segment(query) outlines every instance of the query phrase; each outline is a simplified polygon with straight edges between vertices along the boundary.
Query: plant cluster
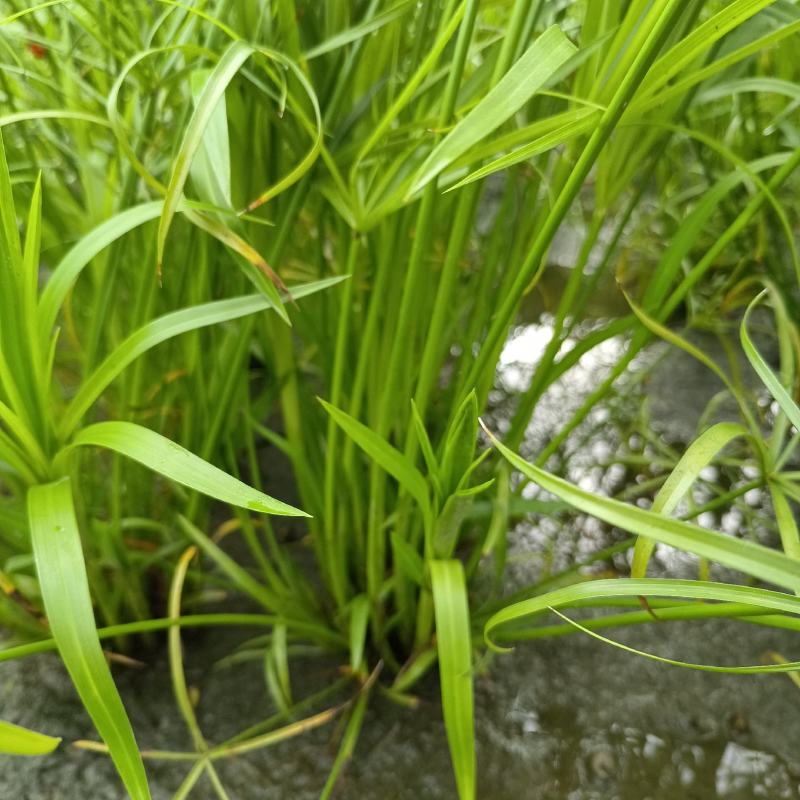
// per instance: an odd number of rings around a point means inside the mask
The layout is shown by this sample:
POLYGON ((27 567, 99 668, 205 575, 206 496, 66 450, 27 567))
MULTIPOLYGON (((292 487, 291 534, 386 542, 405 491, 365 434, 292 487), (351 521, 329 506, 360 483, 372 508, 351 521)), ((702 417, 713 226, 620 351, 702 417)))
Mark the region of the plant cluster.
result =
MULTIPOLYGON (((204 776, 227 797, 213 763, 345 717, 338 755, 322 796, 328 798, 353 751, 373 692, 413 705, 415 684, 434 666, 439 671, 443 712, 459 798, 476 796, 472 678, 482 653, 513 641, 650 621, 718 617, 797 628, 800 542, 791 503, 800 499, 795 461, 800 415, 794 400, 800 351, 796 319, 800 273, 791 183, 800 158, 798 135, 800 5, 793 0, 563 0, 375 0, 317 3, 300 0, 109 2, 52 0, 30 7, 7 0, 0 29, 0 518, 0 622, 19 640, 0 653, 0 661, 57 648, 132 799, 150 798, 142 757, 99 642, 130 648, 131 636, 167 628, 175 696, 196 745, 178 799, 204 776), (655 479, 650 509, 582 490, 547 469, 552 457, 657 337, 697 358, 721 379, 742 420, 711 425, 655 479), (280 714, 229 742, 212 746, 199 728, 183 674, 180 629, 191 625, 263 626, 266 686, 280 714), (546 503, 526 504, 529 485, 636 537, 630 579, 584 580, 577 569, 503 595, 508 531, 522 511, 546 512, 546 503), (480 430, 508 332, 547 271, 554 236, 569 228, 580 247, 552 306, 552 333, 501 431, 480 430), (733 441, 738 465, 752 467, 771 497, 781 549, 709 530, 690 521, 704 509, 680 505, 703 470, 733 441), (589 352, 616 336, 625 344, 617 363, 546 446, 526 460, 518 454, 542 396, 589 352), (761 408, 741 382, 677 331, 684 325, 721 331, 743 307, 741 347, 775 403, 768 433, 761 408), (347 664, 347 701, 319 711, 331 693, 295 704, 290 680, 292 654, 309 643, 347 664), (260 613, 182 614, 183 588, 201 594, 204 580, 247 598, 260 613), (657 541, 701 557, 697 582, 645 577, 657 541), (753 308, 769 301, 781 357, 778 372, 759 353, 748 332, 753 308), (624 313, 582 324, 595 294, 610 283, 624 313), (708 581, 707 562, 720 563, 782 590, 708 581), (305 543, 293 546, 273 516, 303 517, 305 543), (213 532, 242 536, 245 556, 235 560, 213 532), (578 624, 563 610, 589 606, 611 611, 578 624), (488 594, 475 588, 489 563, 495 576, 488 594), (549 609, 564 619, 556 626, 539 624, 549 609), (477 500, 492 503, 488 518, 473 513, 477 500)), ((2 723, 0 750, 31 754, 52 751, 58 741, 2 723)), ((797 663, 737 668, 691 667, 743 672, 795 670, 797 663)), ((747 490, 737 485, 709 501, 720 508, 747 490)))

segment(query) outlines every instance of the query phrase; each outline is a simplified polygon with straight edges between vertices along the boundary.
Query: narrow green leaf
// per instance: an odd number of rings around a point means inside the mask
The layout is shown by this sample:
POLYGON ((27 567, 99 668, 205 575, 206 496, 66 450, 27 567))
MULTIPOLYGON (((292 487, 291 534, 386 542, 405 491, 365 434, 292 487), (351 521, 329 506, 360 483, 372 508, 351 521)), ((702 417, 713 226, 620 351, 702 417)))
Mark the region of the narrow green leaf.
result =
POLYGON ((143 765, 131 726, 101 648, 95 624, 78 527, 74 511, 71 485, 68 478, 56 482, 32 487, 28 493, 28 511, 34 555, 45 610, 60 654, 84 705, 105 743, 129 794, 135 800, 149 800, 150 794, 143 765))
POLYGON ((233 252, 235 260, 254 287, 268 299, 284 322, 291 325, 287 312, 283 305, 278 287, 284 288, 280 278, 269 265, 266 260, 258 251, 220 219, 214 216, 188 211, 186 215, 189 221, 221 242, 233 252))
POLYGON ((430 477, 434 479, 438 480, 439 468, 437 460, 435 456, 431 442, 413 398, 411 402, 412 410, 412 418, 418 442, 430 477))
MULTIPOLYGON (((190 167, 190 175, 200 197, 209 204, 223 208, 231 208, 231 171, 229 138, 226 103, 224 93, 219 99, 212 113, 202 137, 200 145, 190 167)), ((197 107, 204 86, 208 80, 211 70, 195 70, 190 77, 193 101, 197 107)))
POLYGON ((557 26, 552 26, 539 36, 504 76, 452 131, 434 149, 421 165, 406 197, 414 195, 468 149, 493 131, 520 109, 577 50, 557 26))
POLYGON ((281 98, 281 108, 286 100, 307 134, 312 137, 310 147, 295 165, 274 183, 264 190, 245 207, 242 212, 251 212, 278 195, 299 181, 311 168, 320 153, 340 189, 344 185, 335 163, 323 146, 323 127, 322 113, 313 87, 305 73, 295 61, 279 52, 265 47, 259 47, 257 51, 267 59, 276 63, 282 68, 279 72, 280 79, 285 82, 288 76, 301 87, 313 111, 313 120, 308 117, 301 104, 297 102, 292 93, 288 93, 288 85, 284 83, 287 94, 281 98))
MULTIPOLYGON (((488 530, 482 550, 482 556, 487 556, 499 546, 501 553, 505 552, 505 541, 509 528, 509 516, 511 493, 509 466, 506 462, 499 466, 497 477, 497 491, 495 499, 491 506, 491 516, 488 530)), ((534 513, 539 513, 537 509, 534 513)))
POLYGON ((437 661, 438 657, 438 653, 436 647, 430 647, 423 650, 411 658, 403 667, 396 677, 392 687, 395 691, 403 693, 415 685, 437 661))
POLYGON ((652 512, 670 515, 699 475, 730 442, 741 436, 750 436, 748 430, 735 422, 720 422, 698 436, 687 449, 653 500, 652 512))
POLYGON ((408 458, 373 431, 341 410, 320 399, 321 404, 334 420, 357 445, 402 485, 417 502, 426 515, 430 512, 430 503, 427 483, 422 475, 408 458))
MULTIPOLYGON (((5 275, 2 279, 11 281, 12 287, 18 282, 21 276, 22 262, 22 252, 20 242, 11 180, 5 153, 2 133, 0 133, 0 259, 5 275)), ((11 298, 5 297, 3 301, 8 302, 11 298)))
POLYGON ((472 498, 457 492, 448 497, 436 520, 433 535, 433 553, 437 558, 444 559, 450 558, 453 554, 457 545, 459 532, 472 504, 472 498))
POLYGON ((544 133, 526 144, 498 158, 471 172, 465 177, 446 190, 452 191, 521 162, 552 149, 593 129, 601 117, 601 112, 593 108, 583 108, 575 111, 575 118, 568 121, 554 130, 544 133))
MULTIPOLYGON (((561 500, 539 499, 534 499, 512 496, 508 504, 508 517, 511 519, 533 514, 553 517, 557 514, 569 510, 569 505, 561 500)), ((497 501, 479 500, 474 503, 469 514, 470 519, 486 519, 491 518, 497 501)), ((497 483, 499 493, 501 484, 499 475, 497 483)))
POLYGON ((645 327, 663 340, 687 353, 705 366, 721 380, 725 386, 732 390, 728 377, 718 364, 714 361, 699 348, 672 330, 651 317, 631 299, 627 292, 623 291, 624 297, 634 314, 645 327))
POLYGON ((770 481, 769 486, 775 517, 777 523, 782 545, 785 553, 792 558, 800 560, 800 536, 796 519, 784 492, 775 481, 770 481))
POLYGON ((681 272, 685 259, 697 241, 699 236, 707 230, 710 217, 731 191, 741 183, 745 176, 738 170, 734 170, 719 180, 703 194, 697 203, 685 217, 664 252, 648 284, 641 304, 649 314, 663 305, 663 299, 681 272))
POLYGON ((462 565, 458 560, 433 560, 429 562, 436 622, 437 642, 444 721, 460 800, 474 800, 476 773, 470 621, 466 585, 462 565))
POLYGON ((133 423, 121 421, 107 421, 88 426, 77 433, 68 447, 62 452, 62 456, 75 446, 94 446, 110 449, 134 460, 174 481, 222 502, 261 513, 291 516, 309 516, 302 511, 275 499, 251 487, 209 463, 167 438, 149 429, 133 423))
POLYGON ((393 558, 394 562, 400 571, 407 577, 412 580, 418 585, 422 586, 424 578, 424 563, 422 557, 412 545, 404 540, 396 531, 391 531, 390 538, 393 558))
POLYGON ((178 523, 184 532, 221 569, 239 590, 248 595, 267 609, 274 610, 274 599, 267 589, 226 553, 209 537, 182 515, 178 515, 178 523))
MULTIPOLYGON (((571 607, 587 600, 610 599, 624 597, 656 597, 679 598, 736 603, 745 603, 754 607, 796 615, 800 615, 800 598, 784 593, 746 586, 713 582, 664 579, 604 579, 579 582, 510 605, 491 616, 484 628, 485 640, 492 649, 499 652, 507 650, 495 644, 492 635, 499 627, 535 616, 553 608, 571 607)), ((503 639, 513 635, 513 628, 504 632, 503 639)))
POLYGON ((287 628, 285 624, 278 624, 273 630, 272 640, 270 648, 271 663, 273 664, 279 690, 286 710, 290 709, 293 704, 290 677, 290 670, 287 640, 287 628))
POLYGON ((462 479, 470 468, 476 445, 478 421, 477 397, 473 389, 467 396, 455 412, 452 422, 448 429, 441 458, 441 480, 443 492, 447 496, 455 492, 461 485, 462 479))
POLYGON ((0 753, 27 756, 45 755, 51 753, 60 743, 61 739, 43 734, 0 720, 0 753))
POLYGON ((38 334, 36 322, 41 234, 42 202, 41 181, 41 173, 39 173, 34 187, 29 210, 23 254, 22 299, 24 318, 27 328, 28 347, 35 366, 39 367, 38 334))
POLYGON ((364 22, 339 32, 303 53, 303 57, 307 60, 317 58, 367 36, 404 15, 415 5, 414 0, 403 0, 394 6, 364 22))
POLYGON ((368 138, 360 147, 356 156, 354 169, 361 163, 389 129, 400 115, 402 111, 411 101, 420 85, 433 70, 451 38, 459 26, 464 15, 466 3, 462 2, 457 7, 451 17, 438 33, 438 35, 414 73, 406 79, 401 90, 390 106, 379 120, 374 125, 368 138))
MULTIPOLYGON (((688 447, 654 499, 651 511, 667 516, 671 514, 704 468, 735 438, 750 435, 743 426, 733 423, 723 422, 710 427, 688 447)), ((631 574, 631 578, 641 578, 645 576, 649 560, 655 547, 655 540, 640 536, 635 543, 631 574)))
POLYGON ((513 466, 545 490, 568 502, 574 507, 609 524, 715 561, 765 581, 796 591, 800 590, 800 563, 783 554, 752 542, 735 538, 682 521, 673 519, 605 497, 593 495, 527 462, 488 433, 494 445, 513 466))
POLYGON ((205 131, 226 89, 237 72, 254 51, 253 47, 238 39, 228 47, 211 73, 197 101, 196 106, 187 126, 177 155, 174 162, 172 172, 165 197, 163 211, 160 219, 157 240, 157 263, 162 264, 166 238, 174 215, 177 210, 190 169, 194 157, 201 145, 205 131))
POLYGON ((364 689, 358 696, 349 719, 336 756, 325 784, 320 795, 320 800, 330 800, 336 788, 337 783, 342 771, 351 759, 363 725, 365 713, 369 698, 370 690, 364 689))
POLYGON ((24 335, 29 321, 25 319, 25 289, 26 281, 11 180, 2 137, 0 134, 0 358, 3 362, 0 377, 14 411, 27 422, 35 426, 39 409, 39 387, 30 363, 32 354, 28 348, 28 337, 24 335))
POLYGON ((350 612, 349 638, 350 642, 350 665, 353 671, 357 671, 361 669, 364 652, 369 614, 369 601, 366 595, 360 594, 351 601, 350 612))
POLYGON ((49 341, 59 310, 67 295, 82 271, 96 255, 112 243, 135 228, 157 218, 162 213, 163 201, 158 200, 141 204, 121 212, 100 224, 80 239, 57 264, 42 293, 38 309, 38 323, 40 340, 43 344, 49 341))
MULTIPOLYGON (((134 360, 155 346, 180 334, 263 311, 277 309, 272 300, 263 294, 254 294, 194 306, 170 313, 147 323, 124 340, 98 367, 83 383, 62 417, 60 431, 62 438, 66 438, 79 423, 84 414, 114 379, 134 360)), ((288 294, 294 300, 298 300, 334 285, 345 278, 338 276, 293 287, 288 294)))
POLYGON ((748 332, 748 325, 751 313, 766 293, 766 289, 748 305, 740 326, 740 339, 745 354, 754 370, 787 417, 799 432, 800 430, 800 409, 782 383, 769 366, 754 344, 748 332))
MULTIPOLYGON (((268 589, 254 578, 232 558, 226 553, 208 536, 182 515, 178 515, 178 523, 183 531, 228 577, 239 589, 269 610, 275 610, 280 604, 280 599, 271 594, 268 589)), ((336 631, 326 625, 320 624, 313 620, 299 619, 290 613, 282 613, 279 619, 269 621, 265 619, 265 623, 272 625, 284 623, 290 629, 315 641, 324 641, 330 644, 332 648, 340 650, 347 646, 347 641, 336 631)))
POLYGON ((661 56, 655 63, 642 84, 642 94, 651 94, 660 87, 665 85, 686 66, 697 60, 725 35, 772 3, 776 0, 732 0, 713 16, 703 22, 661 56))
POLYGON ((759 674, 787 672, 800 669, 800 662, 783 662, 779 664, 772 664, 737 666, 722 666, 688 662, 662 656, 641 650, 611 639, 598 633, 568 617, 555 609, 551 609, 556 615, 578 630, 602 642, 634 655, 646 658, 667 665, 707 672, 727 674, 759 674))

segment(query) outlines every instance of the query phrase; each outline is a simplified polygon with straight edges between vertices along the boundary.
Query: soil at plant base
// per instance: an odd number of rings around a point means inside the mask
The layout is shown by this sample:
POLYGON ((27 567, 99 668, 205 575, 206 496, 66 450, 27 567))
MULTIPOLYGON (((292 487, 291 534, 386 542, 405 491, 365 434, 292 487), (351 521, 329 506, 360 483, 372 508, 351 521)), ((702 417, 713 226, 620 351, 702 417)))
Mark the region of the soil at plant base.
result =
MULTIPOLYGON (((800 691, 784 675, 732 676, 685 671, 636 658, 589 638, 571 636, 518 647, 512 655, 498 657, 486 676, 477 678, 479 797, 495 800, 677 800, 800 799, 800 760, 795 743, 800 735, 800 691)), ((341 781, 337 797, 358 800, 456 798, 434 683, 424 685, 419 708, 412 711, 379 700, 371 709, 353 761, 341 781)), ((218 763, 220 775, 232 799, 269 798, 299 800, 317 798, 333 761, 333 725, 262 751, 218 763)), ((208 737, 218 741, 273 713, 264 690, 260 664, 248 663, 214 671, 213 661, 230 651, 231 638, 207 633, 188 637, 189 682, 200 690, 199 719, 208 737)), ((94 734, 57 658, 44 655, 2 665, 0 692, 3 718, 63 736, 67 742, 94 734)), ((50 757, 35 759, 0 758, 0 797, 22 800, 122 800, 124 795, 107 758, 65 746, 50 757)), ((773 649, 793 657, 788 634, 748 626, 664 623, 626 633, 618 638, 639 648, 701 663, 758 663, 764 652, 773 649)), ((142 748, 191 748, 172 699, 166 663, 158 657, 143 669, 115 671, 142 748)), ((171 798, 189 768, 186 763, 148 762, 155 800, 171 798)), ((298 696, 336 678, 332 669, 309 660, 295 689, 298 696)), ((190 797, 200 800, 217 796, 203 778, 190 797)))
MULTIPOLYGON (((681 670, 641 659, 578 634, 519 646, 512 655, 496 657, 476 679, 479 797, 494 800, 741 800, 800 800, 800 691, 785 675, 733 676, 681 670)), ((0 717, 63 737, 66 743, 51 757, 30 759, 0 757, 0 797, 18 800, 122 800, 124 793, 107 758, 70 747, 71 740, 94 737, 92 728, 56 656, 42 655, 0 665, 0 717)), ((420 705, 412 711, 379 699, 371 705, 355 757, 337 787, 337 797, 352 800, 441 800, 456 797, 436 689, 435 674, 420 689, 420 705)), ((259 661, 246 661, 219 668, 219 660, 255 631, 185 633, 187 680, 199 693, 198 718, 208 739, 217 743, 273 713, 259 661)), ((276 746, 217 764, 231 800, 310 800, 318 797, 332 764, 339 730, 335 723, 276 746)), ((616 638, 640 649, 691 662, 714 664, 756 664, 771 650, 795 659, 799 657, 790 633, 733 623, 661 623, 622 632, 616 638)), ((164 653, 147 658, 143 669, 114 668, 142 748, 192 749, 172 696, 164 653)), ((592 525, 575 530, 521 526, 513 533, 511 581, 522 582, 541 569, 541 546, 552 543, 550 567, 602 544, 592 525)), ((296 700, 337 678, 336 666, 313 658, 292 664, 296 700)), ((155 800, 171 798, 191 765, 184 763, 155 761, 147 763, 155 800)), ((536 435, 546 437, 568 404, 556 391, 537 408, 536 435)), ((588 444, 588 462, 576 457, 565 471, 574 479, 591 481, 592 471, 584 467, 597 457, 598 442, 613 447, 608 426, 600 426, 604 436, 588 444)), ((691 574, 697 564, 680 554, 660 550, 656 566, 669 574, 691 574)), ((604 364, 592 363, 566 387, 574 401, 597 381, 604 364)), ((190 796, 196 800, 218 797, 204 776, 190 796)), ((524 366, 507 355, 504 391, 524 366)), ((672 413, 691 414, 674 394, 674 409, 659 412, 663 422, 672 413)), ((667 365, 671 376, 688 365, 667 365)))

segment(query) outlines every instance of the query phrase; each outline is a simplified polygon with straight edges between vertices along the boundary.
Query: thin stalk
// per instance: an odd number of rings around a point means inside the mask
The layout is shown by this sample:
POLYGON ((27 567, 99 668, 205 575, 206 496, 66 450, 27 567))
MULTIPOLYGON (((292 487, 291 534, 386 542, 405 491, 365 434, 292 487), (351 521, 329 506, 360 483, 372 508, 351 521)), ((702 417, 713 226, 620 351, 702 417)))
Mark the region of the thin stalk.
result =
MULTIPOLYGON (((518 270, 510 291, 505 295, 489 329, 486 339, 470 369, 465 382, 468 390, 477 384, 490 366, 489 360, 502 344, 523 293, 541 276, 543 267, 542 259, 556 232, 625 109, 653 63, 669 33, 675 17, 681 10, 681 2, 671 0, 652 23, 650 31, 630 70, 621 81, 561 191, 536 238, 524 262, 518 270)), ((481 396, 479 406, 484 401, 481 396)))

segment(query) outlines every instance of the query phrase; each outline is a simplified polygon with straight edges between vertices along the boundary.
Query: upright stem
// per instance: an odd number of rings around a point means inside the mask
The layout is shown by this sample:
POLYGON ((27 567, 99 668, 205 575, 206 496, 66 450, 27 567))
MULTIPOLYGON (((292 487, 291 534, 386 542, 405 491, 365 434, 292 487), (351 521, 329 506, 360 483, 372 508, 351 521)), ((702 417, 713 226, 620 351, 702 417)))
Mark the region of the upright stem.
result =
POLYGON ((492 366, 490 360, 502 344, 522 296, 541 275, 543 266, 542 259, 556 232, 586 179, 590 170, 649 68, 656 58, 663 43, 670 33, 672 23, 682 8, 680 0, 670 0, 659 13, 629 71, 622 80, 555 202, 516 277, 494 318, 484 343, 468 374, 466 385, 467 391, 478 384, 479 379, 492 366))

